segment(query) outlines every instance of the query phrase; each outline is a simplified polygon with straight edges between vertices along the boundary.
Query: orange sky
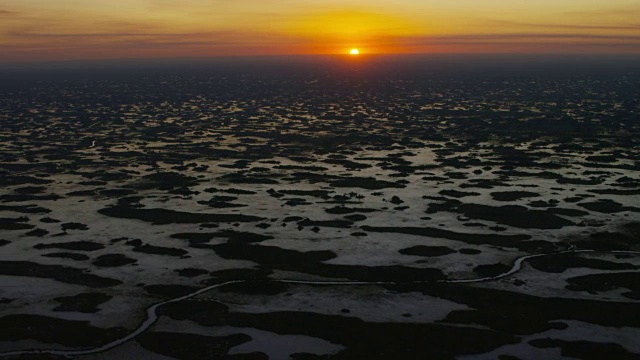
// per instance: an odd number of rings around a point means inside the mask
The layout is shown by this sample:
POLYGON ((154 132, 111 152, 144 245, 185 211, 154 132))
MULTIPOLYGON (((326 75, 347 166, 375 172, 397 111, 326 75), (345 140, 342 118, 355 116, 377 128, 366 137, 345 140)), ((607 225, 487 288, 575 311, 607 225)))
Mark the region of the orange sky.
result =
POLYGON ((336 0, 120 0, 100 1, 78 0, 0 0, 0 62, 56 60, 210 56, 228 55, 323 54, 347 53, 350 48, 357 47, 363 53, 565 53, 640 53, 640 2, 623 0, 548 0, 507 2, 503 0, 396 0, 392 1, 336 0))

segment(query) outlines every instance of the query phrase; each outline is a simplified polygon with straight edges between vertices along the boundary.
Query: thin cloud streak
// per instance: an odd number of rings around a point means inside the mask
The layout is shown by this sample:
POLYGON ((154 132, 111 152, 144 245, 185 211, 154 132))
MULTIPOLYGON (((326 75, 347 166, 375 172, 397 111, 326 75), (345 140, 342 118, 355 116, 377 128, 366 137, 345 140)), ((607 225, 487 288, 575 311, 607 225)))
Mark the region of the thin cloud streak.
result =
POLYGON ((629 41, 636 41, 640 42, 640 35, 612 35, 590 34, 566 34, 562 33, 552 34, 526 33, 516 33, 514 34, 480 34, 458 35, 425 36, 415 37, 408 37, 402 38, 399 40, 415 43, 427 43, 438 42, 459 41, 472 42, 477 41, 488 42, 492 42, 496 43, 501 41, 518 40, 543 40, 552 39, 575 40, 589 41, 590 40, 606 40, 629 41))
POLYGON ((67 34, 59 33, 61 34, 50 33, 52 34, 45 33, 13 32, 9 34, 14 37, 33 38, 35 39, 40 38, 95 38, 134 37, 180 37, 199 36, 203 33, 71 33, 67 34))
POLYGON ((492 24, 512 25, 513 26, 535 28, 543 28, 547 29, 551 28, 558 29, 593 30, 640 30, 640 24, 607 25, 562 24, 558 24, 532 23, 513 21, 503 20, 488 20, 487 23, 492 24))

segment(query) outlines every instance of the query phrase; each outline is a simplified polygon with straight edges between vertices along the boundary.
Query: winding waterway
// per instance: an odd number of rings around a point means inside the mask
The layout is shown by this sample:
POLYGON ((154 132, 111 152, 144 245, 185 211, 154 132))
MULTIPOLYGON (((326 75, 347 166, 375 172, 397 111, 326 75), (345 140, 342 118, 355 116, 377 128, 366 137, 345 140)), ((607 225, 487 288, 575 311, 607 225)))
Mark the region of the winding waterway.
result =
MULTIPOLYGON (((146 331, 158 320, 157 309, 164 305, 189 299, 217 288, 232 284, 243 283, 251 283, 257 281, 264 282, 265 280, 232 280, 222 283, 211 285, 188 294, 158 303, 152 305, 146 309, 147 317, 134 331, 125 336, 98 347, 81 350, 30 349, 20 350, 0 353, 0 357, 42 354, 47 354, 65 356, 77 356, 88 355, 103 352, 117 347, 137 337, 146 331)), ((267 280, 274 283, 280 283, 310 285, 338 286, 377 285, 384 285, 406 283, 477 283, 498 280, 513 275, 522 269, 522 264, 529 259, 553 255, 564 254, 591 253, 604 253, 619 254, 640 255, 639 251, 607 251, 585 250, 568 250, 559 252, 540 254, 528 255, 517 258, 509 270, 497 276, 472 279, 450 279, 434 281, 320 281, 291 280, 283 279, 275 279, 267 280)))

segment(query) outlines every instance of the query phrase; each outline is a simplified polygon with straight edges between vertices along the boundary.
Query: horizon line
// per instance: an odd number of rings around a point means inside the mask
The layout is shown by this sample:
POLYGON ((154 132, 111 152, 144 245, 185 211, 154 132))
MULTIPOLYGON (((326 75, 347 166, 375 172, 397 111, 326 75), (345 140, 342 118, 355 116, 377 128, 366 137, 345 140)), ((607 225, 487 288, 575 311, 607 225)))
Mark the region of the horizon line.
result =
POLYGON ((0 67, 26 67, 38 65, 56 65, 84 63, 89 64, 112 63, 141 62, 193 61, 266 58, 270 59, 281 58, 323 58, 342 58, 356 60, 364 58, 380 57, 412 57, 416 56, 427 57, 431 56, 442 57, 450 56, 455 57, 523 57, 542 58, 546 57, 567 58, 628 58, 632 59, 640 58, 640 53, 621 52, 617 53, 587 52, 419 52, 381 53, 362 53, 356 56, 343 53, 310 53, 288 54, 238 54, 228 55, 224 54, 203 56, 186 56, 174 57, 170 56, 105 58, 101 59, 91 58, 79 59, 35 60, 12 61, 4 62, 0 59, 0 67))

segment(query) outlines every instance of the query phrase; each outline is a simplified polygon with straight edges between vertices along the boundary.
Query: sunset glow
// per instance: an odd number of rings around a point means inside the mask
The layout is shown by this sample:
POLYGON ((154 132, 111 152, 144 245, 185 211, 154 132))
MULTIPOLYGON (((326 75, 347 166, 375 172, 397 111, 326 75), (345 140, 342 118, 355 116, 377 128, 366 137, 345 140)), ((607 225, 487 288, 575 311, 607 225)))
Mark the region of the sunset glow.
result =
POLYGON ((359 55, 359 53, 360 53, 358 49, 354 48, 355 49, 351 49, 349 53, 351 54, 349 55, 359 55))
POLYGON ((0 0, 0 62, 81 59, 194 57, 239 55, 339 54, 356 42, 366 48, 369 53, 640 53, 640 3, 622 0, 584 2, 576 0, 525 2, 507 3, 495 0, 481 2, 466 0, 456 2, 405 0, 372 3, 363 0, 291 2, 287 0, 262 1, 258 0, 225 1, 221 0, 115 0, 108 2, 95 2, 68 0, 0 0))

